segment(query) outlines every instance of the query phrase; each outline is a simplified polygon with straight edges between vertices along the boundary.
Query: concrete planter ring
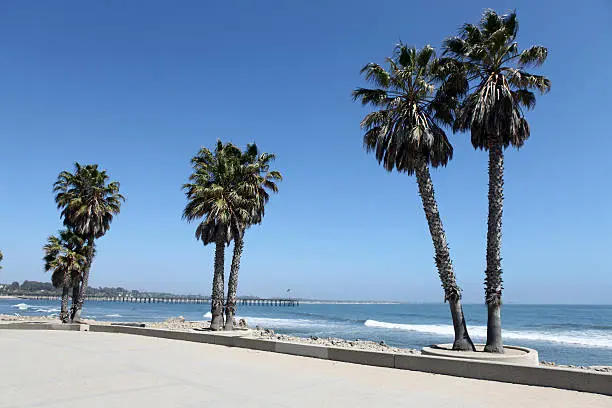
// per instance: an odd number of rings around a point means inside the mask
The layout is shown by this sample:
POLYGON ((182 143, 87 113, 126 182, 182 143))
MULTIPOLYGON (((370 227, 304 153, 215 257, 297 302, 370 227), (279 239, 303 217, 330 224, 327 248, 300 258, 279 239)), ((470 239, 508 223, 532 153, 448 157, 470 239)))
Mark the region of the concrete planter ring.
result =
POLYGON ((504 345, 505 352, 503 354, 491 353, 485 353, 483 344, 475 344, 477 352, 467 351, 452 351, 452 344, 440 344, 422 348, 422 354, 425 355, 462 359, 503 363, 527 365, 539 365, 539 361, 538 354, 536 350, 524 347, 504 345))

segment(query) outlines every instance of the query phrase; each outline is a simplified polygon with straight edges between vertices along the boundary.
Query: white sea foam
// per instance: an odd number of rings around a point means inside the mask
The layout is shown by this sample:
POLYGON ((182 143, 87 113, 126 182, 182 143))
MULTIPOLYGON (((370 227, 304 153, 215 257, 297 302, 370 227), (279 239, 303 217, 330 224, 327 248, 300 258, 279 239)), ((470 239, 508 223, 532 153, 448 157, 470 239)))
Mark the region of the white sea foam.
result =
POLYGON ((327 321, 319 321, 304 319, 295 319, 273 318, 243 316, 236 316, 236 319, 244 318, 251 327, 258 325, 267 328, 330 328, 331 324, 327 321))
POLYGON ((210 312, 208 312, 204 314, 203 317, 206 318, 212 318, 212 313, 210 312))
MULTIPOLYGON (((612 334, 599 330, 550 332, 503 330, 503 337, 509 339, 537 341, 559 343, 576 346, 606 348, 612 348, 612 334)), ((454 332, 452 325, 428 325, 410 324, 392 323, 373 320, 366 320, 364 325, 368 327, 397 330, 402 330, 441 335, 446 336, 452 336, 454 332)), ((486 326, 469 326, 468 329, 471 336, 475 338, 486 338, 486 326)))
POLYGON ((38 308, 34 311, 41 313, 57 313, 61 310, 57 308, 47 308, 49 309, 43 308, 38 308))
POLYGON ((121 317, 123 316, 119 314, 118 314, 107 314, 103 316, 108 317, 116 318, 121 317))
POLYGON ((30 308, 34 308, 35 306, 30 305, 23 303, 18 303, 20 304, 13 305, 10 307, 17 308, 20 310, 26 310, 30 308))

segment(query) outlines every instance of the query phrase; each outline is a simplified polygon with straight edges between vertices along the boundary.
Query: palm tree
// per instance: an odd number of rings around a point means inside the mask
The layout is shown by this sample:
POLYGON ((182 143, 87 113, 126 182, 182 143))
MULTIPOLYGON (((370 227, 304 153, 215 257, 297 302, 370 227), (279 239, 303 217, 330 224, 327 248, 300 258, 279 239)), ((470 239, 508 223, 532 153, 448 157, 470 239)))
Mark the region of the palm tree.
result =
MULTIPOLYGON (((3 259, 3 254, 1 250, 0 253, 0 263, 3 259)), ((0 270, 2 269, 2 265, 0 265, 0 270)))
POLYGON ((225 322, 225 330, 232 330, 236 307, 238 276, 241 257, 244 245, 244 231, 252 225, 260 223, 264 215, 265 205, 269 199, 269 191, 276 193, 278 189, 276 182, 282 180, 281 172, 270 170, 270 164, 275 158, 275 154, 259 153, 256 144, 249 144, 241 158, 241 166, 236 168, 235 177, 235 185, 237 193, 243 198, 247 211, 238 214, 232 218, 230 230, 234 241, 234 246, 228 285, 228 292, 225 310, 226 317, 225 322))
POLYGON ((387 58, 389 72, 377 63, 369 63, 362 70, 366 79, 376 85, 374 89, 358 88, 353 93, 354 99, 373 106, 377 110, 366 115, 360 125, 365 132, 364 143, 367 151, 373 151, 378 161, 388 171, 396 170, 410 175, 415 174, 435 252, 435 261, 444 291, 444 299, 449 302, 455 335, 453 350, 474 350, 474 346, 468 334, 461 303, 461 291, 456 281, 447 241, 434 193, 429 167, 445 166, 452 157, 453 149, 442 127, 453 122, 452 110, 456 103, 456 99, 440 79, 438 73, 439 66, 434 48, 426 46, 420 50, 401 44, 396 46, 394 58, 387 58))
POLYGON ((224 270, 225 248, 232 238, 231 228, 236 219, 245 219, 249 216, 245 201, 236 190, 236 175, 240 166, 241 150, 231 143, 224 144, 218 139, 214 153, 203 147, 191 161, 194 172, 189 177, 190 182, 183 185, 188 202, 183 212, 183 218, 189 221, 200 219, 195 235, 197 240, 202 240, 204 245, 215 243, 215 255, 211 307, 212 320, 210 330, 221 330, 223 325, 224 285, 224 270))
POLYGON ((95 251, 95 240, 105 235, 109 229, 114 216, 120 212, 121 204, 126 199, 119 193, 120 183, 115 181, 109 182, 109 177, 105 170, 98 170, 97 164, 83 166, 77 162, 73 174, 66 170, 60 173, 53 189, 56 194, 55 199, 58 209, 62 209, 61 214, 64 225, 84 238, 86 243, 86 262, 83 269, 82 278, 76 302, 71 313, 71 319, 78 321, 80 316, 88 283, 89 274, 95 251))
POLYGON ((491 352, 504 352, 501 334, 501 300, 502 292, 501 245, 503 198, 503 149, 511 145, 521 147, 530 134, 529 125, 525 118, 523 109, 533 109, 536 100, 532 89, 545 93, 550 90, 550 80, 543 76, 525 72, 525 67, 542 65, 547 57, 547 49, 541 46, 533 46, 520 52, 516 41, 518 22, 515 12, 499 15, 491 10, 486 10, 477 26, 470 24, 463 25, 459 36, 448 38, 445 42, 446 52, 457 60, 461 69, 459 75, 464 77, 466 96, 458 108, 454 131, 470 131, 472 144, 475 148, 489 150, 489 201, 485 289, 485 297, 488 308, 487 339, 485 350, 491 352))
POLYGON ((473 148, 488 150, 489 156, 488 228, 487 235, 485 297, 488 308, 487 339, 485 351, 502 353, 504 351, 501 334, 501 305, 502 287, 501 250, 503 191, 503 148, 510 146, 521 147, 530 134, 529 125, 525 118, 523 109, 533 109, 536 100, 532 89, 545 93, 550 90, 551 82, 544 76, 528 73, 524 69, 530 66, 540 66, 546 59, 548 52, 546 48, 536 45, 519 52, 517 41, 518 22, 516 12, 500 15, 492 10, 485 10, 478 25, 466 24, 461 28, 459 36, 451 37, 444 41, 445 53, 457 60, 460 70, 453 75, 462 79, 454 83, 463 83, 463 90, 467 95, 458 108, 454 125, 454 131, 470 131, 473 148))
POLYGON ((66 229, 59 232, 59 236, 48 236, 47 244, 43 247, 44 255, 44 268, 46 272, 52 271, 52 275, 51 280, 54 287, 58 288, 62 287, 62 296, 60 316, 60 320, 66 324, 69 318, 68 307, 69 288, 78 285, 81 273, 86 263, 86 253, 83 239, 75 233, 66 229))

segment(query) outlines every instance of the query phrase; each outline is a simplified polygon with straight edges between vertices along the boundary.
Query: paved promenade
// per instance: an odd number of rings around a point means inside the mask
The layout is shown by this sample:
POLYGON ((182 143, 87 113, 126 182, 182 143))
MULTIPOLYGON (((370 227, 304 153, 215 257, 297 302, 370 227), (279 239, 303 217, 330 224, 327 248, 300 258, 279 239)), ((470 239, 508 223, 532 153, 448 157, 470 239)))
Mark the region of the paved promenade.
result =
POLYGON ((480 407, 567 407, 612 408, 612 397, 571 391, 484 381, 384 368, 372 367, 212 345, 117 334, 81 332, 2 330, 0 336, 0 407, 92 408, 151 407, 330 407, 480 407))

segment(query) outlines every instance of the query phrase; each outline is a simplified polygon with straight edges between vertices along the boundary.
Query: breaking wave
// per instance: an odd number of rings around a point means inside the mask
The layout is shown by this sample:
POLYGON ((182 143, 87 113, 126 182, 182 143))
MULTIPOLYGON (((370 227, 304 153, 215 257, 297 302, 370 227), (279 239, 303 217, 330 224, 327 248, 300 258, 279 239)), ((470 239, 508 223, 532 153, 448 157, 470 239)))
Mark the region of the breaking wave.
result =
POLYGON ((258 325, 267 328, 297 329, 313 328, 320 329, 327 329, 334 325, 327 321, 321 321, 305 319, 297 319, 275 318, 240 316, 236 316, 237 319, 244 318, 251 327, 258 325))
POLYGON ((21 303, 13 305, 10 307, 17 308, 20 310, 27 310, 31 308, 35 308, 36 306, 31 305, 24 303, 21 303))
MULTIPOLYGON (((560 343, 568 345, 587 347, 612 348, 612 334, 600 330, 548 332, 507 330, 503 330, 503 337, 509 339, 526 340, 544 342, 560 343)), ((373 320, 365 320, 364 325, 368 327, 385 329, 409 331, 434 334, 444 336, 450 336, 454 335, 454 330, 452 325, 434 325, 406 324, 385 322, 373 320)), ((486 338, 486 326, 472 326, 468 327, 470 335, 475 338, 486 338)))

